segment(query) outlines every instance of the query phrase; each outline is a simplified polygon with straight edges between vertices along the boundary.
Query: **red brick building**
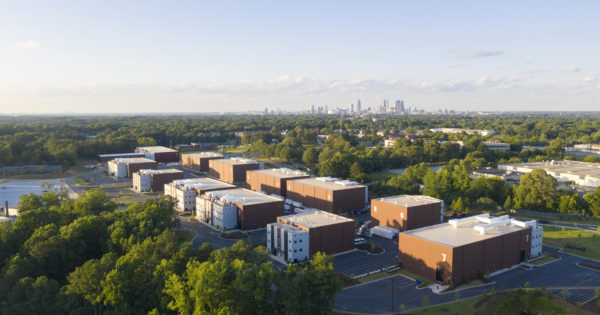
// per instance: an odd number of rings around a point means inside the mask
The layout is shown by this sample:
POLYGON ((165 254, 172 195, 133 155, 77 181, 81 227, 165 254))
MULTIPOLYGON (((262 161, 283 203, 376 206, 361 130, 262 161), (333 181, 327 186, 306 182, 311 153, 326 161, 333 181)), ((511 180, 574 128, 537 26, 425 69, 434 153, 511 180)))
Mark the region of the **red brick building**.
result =
POLYGON ((401 195, 376 199, 371 200, 371 216, 375 224, 388 226, 402 231, 414 229, 441 223, 442 215, 443 201, 432 197, 419 195, 401 195))
POLYGON ((182 166, 199 172, 209 172, 209 161, 215 159, 223 159, 223 155, 218 153, 210 152, 202 152, 200 153, 194 153, 182 154, 181 157, 182 162, 182 166))
POLYGON ((327 177, 320 177, 316 178, 310 178, 287 180, 287 188, 286 197, 293 200, 301 203, 309 207, 323 210, 335 213, 340 213, 358 209, 364 209, 367 198, 367 187, 354 182, 327 177))
POLYGON ((462 219, 451 220, 447 223, 430 226, 399 233, 399 261, 406 270, 431 280, 446 283, 460 284, 465 280, 470 281, 482 275, 515 265, 530 258, 533 250, 541 247, 541 229, 535 225, 535 221, 524 222, 508 218, 508 216, 493 217, 486 214, 462 219))
POLYGON ((280 168, 278 169, 250 170, 246 172, 246 182, 250 188, 255 191, 260 191, 285 197, 287 190, 287 181, 295 179, 308 178, 311 176, 307 173, 285 168, 280 168))
POLYGON ((249 170, 257 170, 262 168, 262 163, 250 159, 240 158, 232 158, 228 159, 219 159, 209 160, 209 166, 208 175, 212 177, 231 184, 243 183, 246 179, 246 172, 249 170))

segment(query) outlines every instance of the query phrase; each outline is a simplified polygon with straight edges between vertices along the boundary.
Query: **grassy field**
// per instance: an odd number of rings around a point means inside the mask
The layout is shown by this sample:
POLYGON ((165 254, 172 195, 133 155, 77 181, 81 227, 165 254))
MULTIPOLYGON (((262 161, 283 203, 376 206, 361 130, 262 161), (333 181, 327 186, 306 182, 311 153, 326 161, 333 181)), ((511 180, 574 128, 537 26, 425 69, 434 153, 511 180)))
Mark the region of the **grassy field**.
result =
POLYGON ((396 175, 386 170, 372 173, 369 174, 369 181, 372 182, 387 181, 390 177, 396 175))
POLYGON ((564 229, 559 227, 549 226, 543 226, 543 241, 545 244, 561 248, 566 252, 594 259, 600 260, 600 235, 595 232, 571 229, 564 229), (585 248, 585 251, 577 250, 565 249, 565 245, 569 244, 585 248))
MULTIPOLYGON (((412 314, 416 315, 429 314, 494 314, 504 301, 506 305, 506 299, 519 295, 531 296, 532 291, 512 291, 499 293, 486 297, 475 297, 436 306, 415 310, 401 314, 412 314)), ((595 314, 595 310, 584 309, 571 302, 566 301, 561 298, 552 295, 542 294, 535 302, 536 306, 528 308, 542 314, 595 314)))

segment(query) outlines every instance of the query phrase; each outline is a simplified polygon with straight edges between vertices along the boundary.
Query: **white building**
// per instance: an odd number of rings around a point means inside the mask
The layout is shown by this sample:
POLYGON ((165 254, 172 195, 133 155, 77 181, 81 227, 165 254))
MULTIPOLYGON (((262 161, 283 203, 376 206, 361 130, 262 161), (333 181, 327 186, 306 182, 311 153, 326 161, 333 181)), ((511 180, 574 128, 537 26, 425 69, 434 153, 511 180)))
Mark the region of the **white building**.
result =
POLYGON ((236 188, 236 186, 206 177, 199 178, 187 179, 173 181, 164 185, 164 194, 170 196, 175 199, 175 209, 180 212, 193 211, 196 209, 196 197, 204 193, 215 190, 220 190, 236 188))
POLYGON ((222 196, 216 194, 216 196, 209 192, 205 195, 196 198, 196 216, 199 221, 204 222, 223 230, 232 229, 237 226, 237 207, 233 203, 222 196))
POLYGON ((267 250, 277 257, 289 262, 301 262, 309 259, 309 232, 282 222, 275 223, 267 224, 267 250))
POLYGON ((535 162, 508 164, 504 164, 498 165, 498 169, 510 171, 515 171, 524 173, 528 173, 534 170, 542 170, 556 179, 559 183, 571 182, 575 185, 593 187, 600 187, 600 164, 575 161, 565 161, 555 161, 535 162))
POLYGON ((117 178, 123 178, 128 177, 128 172, 127 163, 129 159, 123 158, 118 158, 108 162, 108 174, 117 178))

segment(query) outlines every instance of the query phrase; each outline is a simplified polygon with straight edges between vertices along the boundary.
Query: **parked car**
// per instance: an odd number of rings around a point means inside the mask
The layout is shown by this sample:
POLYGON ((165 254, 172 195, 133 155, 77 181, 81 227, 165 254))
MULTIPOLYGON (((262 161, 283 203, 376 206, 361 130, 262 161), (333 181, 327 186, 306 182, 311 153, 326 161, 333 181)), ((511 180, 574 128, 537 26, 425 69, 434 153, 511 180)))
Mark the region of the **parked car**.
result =
POLYGON ((365 239, 363 238, 355 238, 354 242, 355 246, 358 245, 365 244, 367 243, 365 239))

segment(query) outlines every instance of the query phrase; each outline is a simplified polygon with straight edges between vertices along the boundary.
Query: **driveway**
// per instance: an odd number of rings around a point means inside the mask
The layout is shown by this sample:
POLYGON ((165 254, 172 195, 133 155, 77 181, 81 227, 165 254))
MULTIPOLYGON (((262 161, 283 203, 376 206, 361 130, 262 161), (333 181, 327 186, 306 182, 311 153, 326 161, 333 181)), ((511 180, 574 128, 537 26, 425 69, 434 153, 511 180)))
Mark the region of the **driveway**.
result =
POLYGON ((400 275, 347 288, 337 294, 334 309, 344 311, 364 313, 366 308, 375 313, 388 313, 392 311, 392 285, 394 294, 394 303, 393 308, 394 312, 400 312, 400 305, 404 305, 406 310, 422 307, 423 298, 428 297, 431 305, 454 301, 456 292, 460 292, 460 299, 478 296, 489 292, 494 287, 497 293, 504 286, 508 289, 523 287, 528 280, 532 287, 545 287, 554 294, 560 295, 563 288, 567 288, 568 300, 584 303, 595 297, 595 289, 600 288, 600 272, 578 266, 577 263, 586 262, 600 266, 600 262, 593 260, 559 252, 561 259, 540 267, 536 267, 531 270, 518 268, 502 274, 490 277, 493 283, 477 287, 467 288, 462 290, 439 294, 433 294, 429 288, 417 289, 413 280, 400 275))

